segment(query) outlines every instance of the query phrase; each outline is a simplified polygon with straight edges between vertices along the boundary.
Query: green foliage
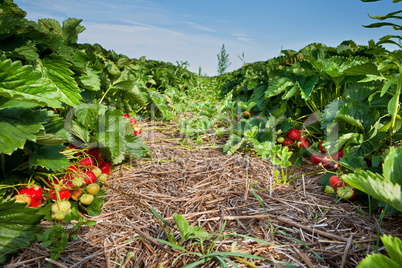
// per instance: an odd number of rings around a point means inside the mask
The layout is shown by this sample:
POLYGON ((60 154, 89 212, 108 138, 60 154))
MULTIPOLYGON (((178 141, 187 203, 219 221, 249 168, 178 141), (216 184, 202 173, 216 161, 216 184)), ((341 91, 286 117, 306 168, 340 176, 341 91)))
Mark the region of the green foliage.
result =
POLYGON ((387 235, 383 235, 381 239, 388 253, 389 257, 378 253, 369 255, 364 259, 360 263, 357 267, 360 268, 378 267, 391 268, 395 268, 399 267, 402 262, 402 241, 398 238, 387 235))
POLYGON ((396 148, 391 147, 389 153, 385 159, 383 166, 383 176, 377 173, 362 170, 352 173, 343 175, 342 178, 346 183, 354 187, 391 206, 400 211, 402 211, 402 191, 401 187, 402 183, 402 147, 396 148))
POLYGON ((42 215, 36 214, 38 210, 33 208, 26 208, 24 203, 14 203, 15 200, 7 201, 0 197, 0 264, 4 264, 8 255, 16 253, 20 249, 29 247, 31 243, 36 240, 35 234, 43 230, 38 225, 43 217, 42 215))

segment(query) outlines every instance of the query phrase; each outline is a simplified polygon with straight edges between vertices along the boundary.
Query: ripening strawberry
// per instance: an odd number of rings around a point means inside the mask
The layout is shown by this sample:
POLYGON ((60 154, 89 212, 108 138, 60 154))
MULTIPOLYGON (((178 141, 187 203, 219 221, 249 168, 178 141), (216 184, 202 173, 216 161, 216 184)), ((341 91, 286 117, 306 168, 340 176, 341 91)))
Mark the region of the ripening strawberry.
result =
POLYGON ((107 174, 103 173, 97 178, 100 182, 106 182, 107 180, 107 174))
POLYGON ((43 188, 42 188, 39 186, 34 184, 34 185, 23 187, 19 190, 19 194, 21 195, 24 194, 28 195, 31 199, 30 207, 38 207, 41 205, 43 196, 43 188))
POLYGON ((331 176, 329 179, 329 184, 335 191, 339 188, 341 187, 345 187, 346 185, 346 183, 337 176, 331 176))
POLYGON ((96 181, 96 177, 94 173, 92 171, 89 171, 85 172, 85 174, 84 181, 86 185, 88 185, 94 183, 96 181))
POLYGON ((66 213, 63 211, 57 211, 56 213, 52 213, 52 218, 56 221, 63 221, 65 219, 66 213))
POLYGON ((95 174, 96 178, 97 177, 101 175, 102 174, 102 170, 98 167, 96 166, 95 165, 91 171, 95 174))
POLYGON ((81 189, 75 189, 77 190, 73 190, 71 195, 71 199, 76 200, 74 201, 78 201, 80 197, 80 196, 83 192, 83 190, 81 189))
POLYGON ((297 129, 291 129, 288 134, 288 138, 295 141, 298 140, 300 140, 301 136, 301 134, 299 130, 297 129))
POLYGON ((16 201, 14 202, 19 203, 27 203, 26 207, 30 206, 31 202, 31 198, 26 194, 17 194, 15 195, 16 201))
POLYGON ((78 187, 78 188, 83 186, 85 184, 85 180, 82 178, 84 177, 78 176, 76 177, 72 180, 72 183, 74 187, 78 187))

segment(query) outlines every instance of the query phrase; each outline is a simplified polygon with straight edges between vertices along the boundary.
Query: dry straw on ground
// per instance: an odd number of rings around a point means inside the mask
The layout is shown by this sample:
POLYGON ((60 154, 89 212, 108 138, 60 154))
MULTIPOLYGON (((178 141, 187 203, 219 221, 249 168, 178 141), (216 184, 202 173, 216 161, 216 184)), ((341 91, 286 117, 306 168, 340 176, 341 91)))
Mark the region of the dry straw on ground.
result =
MULTIPOLYGON (((153 153, 153 160, 134 162, 131 167, 123 166, 111 175, 109 181, 110 186, 131 195, 150 207, 154 208, 167 220, 172 222, 172 215, 177 214, 183 215, 191 225, 200 224, 203 229, 211 233, 220 231, 225 221, 225 233, 234 232, 263 240, 272 244, 257 243, 249 239, 233 236, 217 244, 215 251, 230 251, 231 243, 236 242, 236 251, 294 264, 301 267, 355 267, 367 253, 373 252, 379 226, 377 214, 361 214, 352 204, 342 201, 334 205, 336 201, 332 196, 324 194, 319 183, 319 175, 302 177, 287 185, 273 185, 274 181, 273 173, 267 160, 250 156, 246 154, 224 155, 221 149, 210 149, 190 150, 178 145, 170 133, 164 130, 159 131, 145 131, 142 138, 150 147, 153 153), (272 189, 257 193, 264 204, 263 208, 251 190, 250 184, 260 189, 272 189), (270 221, 275 232, 273 236, 270 221), (322 258, 316 257, 313 251, 322 258), (303 241, 303 245, 295 240, 303 241), (294 238, 287 237, 286 233, 294 238)), ((160 227, 149 212, 130 198, 108 188, 107 200, 100 215, 92 218, 98 222, 95 226, 82 228, 78 234, 79 240, 70 242, 57 261, 49 260, 50 252, 37 243, 15 255, 4 267, 45 267, 47 262, 52 262, 57 267, 165 267, 180 267, 197 259, 187 256, 181 258, 172 266, 173 260, 182 253, 150 239, 129 240, 136 237, 148 237, 166 239, 160 227), (130 251, 135 255, 131 258, 126 258, 130 251)), ((397 216, 385 216, 380 230, 380 234, 389 234, 401 237, 402 218, 397 216)), ((257 267, 282 267, 282 265, 267 261, 247 259, 257 267)), ((156 128, 158 123, 149 123, 145 128, 156 128)), ((216 263, 210 262, 206 267, 217 267, 216 263)), ((247 267, 244 263, 237 261, 238 267, 247 267)), ((200 251, 195 246, 187 250, 200 251)), ((45 229, 49 227, 49 223, 43 222, 45 229)))

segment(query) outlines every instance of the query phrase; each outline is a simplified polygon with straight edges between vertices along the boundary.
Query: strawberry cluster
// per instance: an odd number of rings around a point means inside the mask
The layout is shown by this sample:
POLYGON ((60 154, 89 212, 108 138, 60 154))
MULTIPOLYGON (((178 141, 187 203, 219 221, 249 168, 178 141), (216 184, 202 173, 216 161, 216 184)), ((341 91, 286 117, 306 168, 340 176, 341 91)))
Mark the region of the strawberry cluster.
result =
POLYGON ((126 114, 123 114, 123 116, 129 120, 131 127, 132 125, 133 130, 133 134, 136 136, 141 134, 141 127, 140 125, 135 118, 130 118, 130 116, 126 114))
POLYGON ((349 186, 341 179, 337 176, 331 176, 329 179, 329 185, 327 185, 325 189, 325 193, 330 194, 336 193, 336 195, 340 198, 342 198, 347 200, 351 200, 351 201, 355 199, 357 195, 354 188, 353 188, 349 186))
POLYGON ((341 149, 337 152, 331 155, 326 151, 324 146, 324 142, 322 141, 319 146, 320 152, 321 153, 316 153, 311 155, 311 159, 314 164, 320 164, 320 163, 326 168, 335 167, 336 169, 339 165, 335 162, 337 161, 344 156, 344 154, 343 149, 341 149))
POLYGON ((70 165, 61 175, 44 180, 44 188, 37 185, 24 186, 17 191, 15 197, 17 202, 24 202, 31 207, 38 207, 46 203, 49 198, 52 202, 52 218, 57 221, 62 221, 67 214, 71 211, 71 206, 70 199, 77 201, 84 205, 88 205, 92 203, 96 195, 100 189, 100 182, 105 182, 110 172, 110 163, 100 156, 98 148, 89 149, 82 153, 77 153, 78 161, 70 165))
POLYGON ((307 148, 310 147, 310 143, 307 139, 307 138, 302 136, 302 132, 300 130, 296 129, 292 129, 288 132, 286 140, 284 137, 278 137, 277 140, 278 143, 282 143, 282 145, 291 147, 292 146, 297 143, 298 146, 301 147, 307 148))

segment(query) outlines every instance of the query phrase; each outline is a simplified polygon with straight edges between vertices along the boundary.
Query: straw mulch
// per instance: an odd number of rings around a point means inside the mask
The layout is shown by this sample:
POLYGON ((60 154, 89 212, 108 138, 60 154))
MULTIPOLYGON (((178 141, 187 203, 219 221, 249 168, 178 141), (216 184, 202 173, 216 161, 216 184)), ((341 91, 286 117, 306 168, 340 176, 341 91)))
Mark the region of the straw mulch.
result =
MULTIPOLYGON (((264 244, 243 237, 233 236, 217 243, 213 251, 230 252, 232 243, 236 242, 236 251, 288 263, 302 267, 356 267, 365 255, 374 251, 374 243, 377 239, 379 214, 362 214, 350 203, 342 201, 334 205, 336 199, 323 193, 317 175, 303 177, 292 182, 288 185, 275 185, 270 163, 266 160, 245 154, 237 154, 230 156, 222 154, 222 149, 208 149, 190 150, 178 145, 172 138, 172 133, 164 131, 144 131, 143 140, 148 143, 153 153, 153 160, 135 162, 129 167, 123 166, 112 174, 108 182, 110 186, 136 198, 146 205, 157 210, 167 221, 172 222, 172 215, 177 214, 183 215, 191 225, 199 225, 209 233, 220 232, 225 222, 223 233, 234 232, 269 242, 264 244), (272 189, 257 193, 263 203, 263 208, 251 190, 250 183, 259 189, 272 189)), ((49 260, 50 252, 36 243, 14 256, 5 267, 45 267, 47 262, 53 262, 56 267, 158 267, 179 267, 197 260, 193 255, 184 256, 173 262, 182 252, 150 239, 129 240, 137 237, 166 238, 150 212, 129 197, 113 190, 107 189, 108 195, 101 214, 94 218, 98 223, 94 226, 81 228, 78 233, 79 239, 71 241, 57 261, 49 260), (133 258, 127 258, 129 252, 134 252, 133 258)), ((397 216, 385 216, 380 230, 381 234, 389 234, 401 237, 402 218, 397 216)), ((257 267, 285 267, 272 261, 246 259, 257 267)), ((187 246, 188 251, 199 252, 199 246, 187 246)), ((145 128, 158 127, 158 122, 146 124, 145 128)), ((209 262, 205 267, 218 267, 217 262, 209 262)), ((233 259, 241 267, 247 266, 240 261, 233 259)), ((45 222, 43 226, 48 228, 50 224, 45 222)), ((305 168, 304 174, 312 170, 305 168)))

